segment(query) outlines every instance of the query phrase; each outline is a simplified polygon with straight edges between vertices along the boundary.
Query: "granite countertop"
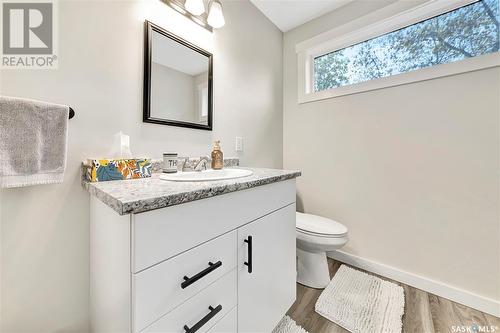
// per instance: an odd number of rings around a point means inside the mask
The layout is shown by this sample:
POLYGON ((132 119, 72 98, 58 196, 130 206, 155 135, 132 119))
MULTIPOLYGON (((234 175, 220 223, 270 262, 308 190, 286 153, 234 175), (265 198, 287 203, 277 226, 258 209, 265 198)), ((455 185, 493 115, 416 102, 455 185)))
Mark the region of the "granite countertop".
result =
POLYGON ((166 181, 159 178, 162 173, 153 173, 153 177, 133 180, 122 180, 91 183, 87 182, 83 185, 89 192, 121 215, 144 212, 215 196, 277 182, 295 178, 301 175, 300 171, 257 168, 242 168, 253 171, 253 175, 246 177, 216 181, 194 182, 182 182, 166 181))

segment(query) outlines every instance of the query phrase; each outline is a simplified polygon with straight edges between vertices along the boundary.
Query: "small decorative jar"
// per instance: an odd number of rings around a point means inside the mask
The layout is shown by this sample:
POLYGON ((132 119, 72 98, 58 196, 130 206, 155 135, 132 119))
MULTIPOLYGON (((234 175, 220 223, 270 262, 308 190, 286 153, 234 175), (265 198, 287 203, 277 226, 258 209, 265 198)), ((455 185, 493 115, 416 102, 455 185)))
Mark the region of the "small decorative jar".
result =
POLYGON ((176 153, 163 153, 163 164, 162 168, 164 173, 175 173, 177 172, 178 154, 176 153))

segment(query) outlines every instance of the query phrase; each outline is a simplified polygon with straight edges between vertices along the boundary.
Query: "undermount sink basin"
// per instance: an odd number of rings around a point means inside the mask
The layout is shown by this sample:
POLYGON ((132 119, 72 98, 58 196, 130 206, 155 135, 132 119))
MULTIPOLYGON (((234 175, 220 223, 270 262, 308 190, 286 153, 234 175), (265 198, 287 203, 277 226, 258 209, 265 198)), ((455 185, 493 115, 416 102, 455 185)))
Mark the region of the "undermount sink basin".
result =
POLYGON ((215 170, 211 169, 198 172, 197 171, 189 172, 181 172, 169 174, 161 174, 160 179, 164 180, 182 182, 188 182, 211 181, 229 179, 239 178, 249 176, 253 174, 252 170, 241 169, 237 169, 227 168, 229 169, 215 170))

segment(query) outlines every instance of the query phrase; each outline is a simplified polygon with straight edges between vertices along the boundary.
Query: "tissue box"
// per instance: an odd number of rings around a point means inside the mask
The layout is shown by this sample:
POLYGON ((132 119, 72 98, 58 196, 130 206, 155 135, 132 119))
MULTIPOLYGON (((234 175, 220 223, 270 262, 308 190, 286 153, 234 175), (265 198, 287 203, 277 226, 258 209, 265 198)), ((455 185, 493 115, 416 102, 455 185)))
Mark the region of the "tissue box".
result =
POLYGON ((91 159, 87 161, 87 180, 91 182, 95 182, 117 180, 137 179, 151 177, 152 165, 150 159, 91 159))

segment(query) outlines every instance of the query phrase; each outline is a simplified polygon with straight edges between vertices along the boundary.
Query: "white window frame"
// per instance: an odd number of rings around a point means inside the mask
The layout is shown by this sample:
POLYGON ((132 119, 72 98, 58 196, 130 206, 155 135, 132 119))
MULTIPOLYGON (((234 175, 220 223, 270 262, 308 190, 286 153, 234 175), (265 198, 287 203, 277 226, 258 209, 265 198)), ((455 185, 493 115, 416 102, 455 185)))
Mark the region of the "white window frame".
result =
POLYGON ((410 9, 405 9, 405 0, 401 0, 393 4, 334 29, 323 33, 308 40, 298 43, 295 47, 298 63, 298 103, 304 103, 352 94, 421 81, 494 67, 500 66, 500 52, 491 53, 450 63, 433 66, 358 83, 315 92, 313 88, 314 82, 314 58, 318 56, 348 47, 394 31, 478 1, 479 0, 431 0, 410 9))

